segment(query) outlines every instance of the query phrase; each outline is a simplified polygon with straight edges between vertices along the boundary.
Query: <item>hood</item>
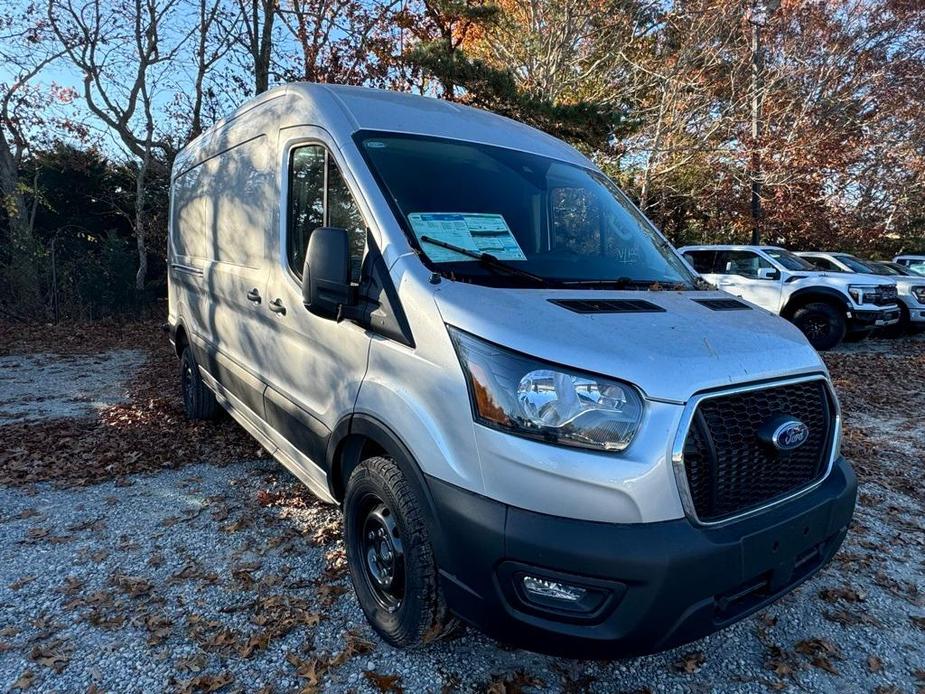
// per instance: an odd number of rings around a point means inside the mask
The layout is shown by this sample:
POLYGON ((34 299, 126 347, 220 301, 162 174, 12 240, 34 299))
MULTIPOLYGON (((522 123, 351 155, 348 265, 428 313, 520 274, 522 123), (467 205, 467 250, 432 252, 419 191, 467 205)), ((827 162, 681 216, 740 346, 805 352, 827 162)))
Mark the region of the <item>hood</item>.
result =
POLYGON ((920 287, 925 286, 925 276, 920 277, 902 276, 892 276, 890 279, 894 280, 899 292, 906 295, 911 294, 912 287, 920 287))
POLYGON ((700 390, 759 380, 777 378, 808 372, 825 372, 825 368, 819 356, 794 325, 750 303, 747 310, 714 310, 694 300, 733 298, 721 292, 563 291, 544 289, 502 289, 445 281, 435 292, 435 302, 445 322, 501 346, 562 365, 625 380, 640 387, 647 397, 683 403, 700 390), (640 313, 577 313, 549 300, 643 300, 664 310, 640 313))
POLYGON ((830 283, 837 283, 845 286, 852 285, 885 285, 896 284, 893 276, 878 275, 862 273, 845 272, 807 271, 789 271, 791 278, 808 279, 806 278, 815 279, 824 278, 830 283))

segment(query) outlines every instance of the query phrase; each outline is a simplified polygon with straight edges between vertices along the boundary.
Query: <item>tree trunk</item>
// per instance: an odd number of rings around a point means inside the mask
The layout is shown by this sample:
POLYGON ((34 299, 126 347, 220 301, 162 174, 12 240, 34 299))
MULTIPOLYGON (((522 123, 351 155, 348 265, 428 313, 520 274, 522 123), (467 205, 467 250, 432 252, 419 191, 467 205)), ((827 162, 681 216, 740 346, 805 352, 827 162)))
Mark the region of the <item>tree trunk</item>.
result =
POLYGON ((752 53, 751 80, 751 134, 752 138, 750 164, 751 194, 751 211, 753 224, 751 245, 760 245, 762 233, 761 225, 763 212, 762 205, 762 160, 761 156, 762 136, 761 131, 762 123, 763 89, 763 54, 760 39, 760 26, 753 22, 751 29, 751 49, 752 53))
POLYGON ((136 290, 144 291, 147 271, 147 254, 145 234, 146 220, 144 206, 145 208, 146 177, 150 163, 151 147, 150 140, 145 146, 144 155, 139 165, 136 181, 135 212, 135 228, 139 266, 136 275, 136 290))
POLYGON ((13 301, 27 308, 36 308, 39 303, 38 275, 36 266, 35 245, 32 222, 20 184, 16 163, 4 140, 0 145, 0 201, 7 213, 10 236, 10 263, 6 270, 6 277, 13 301))
POLYGON ((655 132, 652 147, 650 154, 647 158, 640 195, 639 209, 645 213, 648 206, 648 198, 650 193, 651 181, 654 169, 657 164, 660 152, 665 111, 668 99, 667 92, 667 86, 663 86, 655 132))
POLYGON ((199 7, 200 19, 199 34, 196 52, 197 64, 197 70, 194 88, 194 100, 189 140, 196 139, 202 132, 202 120, 201 116, 203 101, 203 85, 206 68, 206 57, 205 59, 207 34, 206 17, 206 7, 205 0, 200 0, 199 7))

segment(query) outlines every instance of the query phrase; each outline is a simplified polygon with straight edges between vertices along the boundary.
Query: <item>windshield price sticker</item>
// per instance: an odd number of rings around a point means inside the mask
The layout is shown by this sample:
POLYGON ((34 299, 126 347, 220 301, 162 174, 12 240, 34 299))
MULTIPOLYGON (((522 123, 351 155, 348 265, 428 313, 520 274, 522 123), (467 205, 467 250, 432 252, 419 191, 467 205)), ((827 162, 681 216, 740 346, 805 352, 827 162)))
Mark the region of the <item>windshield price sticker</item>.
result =
POLYGON ((500 260, 527 260, 525 255, 501 214, 462 213, 412 213, 407 216, 415 235, 428 257, 434 262, 455 262, 477 260, 454 251, 421 241, 421 237, 425 236, 475 252, 490 254, 500 260))

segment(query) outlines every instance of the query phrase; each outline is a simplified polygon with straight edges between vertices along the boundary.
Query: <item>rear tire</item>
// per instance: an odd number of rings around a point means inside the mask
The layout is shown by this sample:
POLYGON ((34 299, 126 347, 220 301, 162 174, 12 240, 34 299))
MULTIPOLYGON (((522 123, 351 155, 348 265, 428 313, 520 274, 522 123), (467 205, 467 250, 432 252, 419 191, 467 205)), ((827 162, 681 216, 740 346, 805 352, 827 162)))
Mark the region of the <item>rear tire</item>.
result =
POLYGON ((180 379, 182 400, 186 417, 191 420, 210 420, 215 418, 220 410, 214 394, 203 381, 197 364, 189 346, 186 346, 183 350, 180 361, 180 379))
POLYGON ((793 314, 792 321, 805 335, 813 347, 820 351, 832 349, 840 343, 845 336, 847 327, 844 312, 830 304, 821 302, 814 302, 801 307, 793 314))
POLYGON ((383 457, 372 457, 360 463, 350 476, 344 497, 344 534, 350 575, 360 606, 373 629, 390 645, 400 648, 414 647, 433 641, 446 631, 451 619, 444 601, 428 532, 416 493, 394 461, 383 457))

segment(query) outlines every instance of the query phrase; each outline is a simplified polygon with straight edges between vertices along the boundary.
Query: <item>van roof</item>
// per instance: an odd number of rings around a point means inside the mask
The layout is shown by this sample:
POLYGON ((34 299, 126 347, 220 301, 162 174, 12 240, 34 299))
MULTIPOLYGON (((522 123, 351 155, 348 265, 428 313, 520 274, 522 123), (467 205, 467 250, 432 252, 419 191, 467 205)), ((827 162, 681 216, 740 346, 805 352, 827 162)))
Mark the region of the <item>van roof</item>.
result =
POLYGON ((338 139, 347 138, 360 130, 387 131, 471 141, 531 152, 584 166, 597 167, 573 147, 537 129, 490 112, 435 98, 386 90, 352 86, 298 82, 276 87, 250 100, 209 129, 214 132, 231 125, 245 114, 254 111, 253 117, 259 119, 262 112, 267 120, 275 119, 279 127, 302 125, 317 125, 323 127, 338 139), (260 109, 259 107, 270 102, 279 103, 281 107, 260 109))

